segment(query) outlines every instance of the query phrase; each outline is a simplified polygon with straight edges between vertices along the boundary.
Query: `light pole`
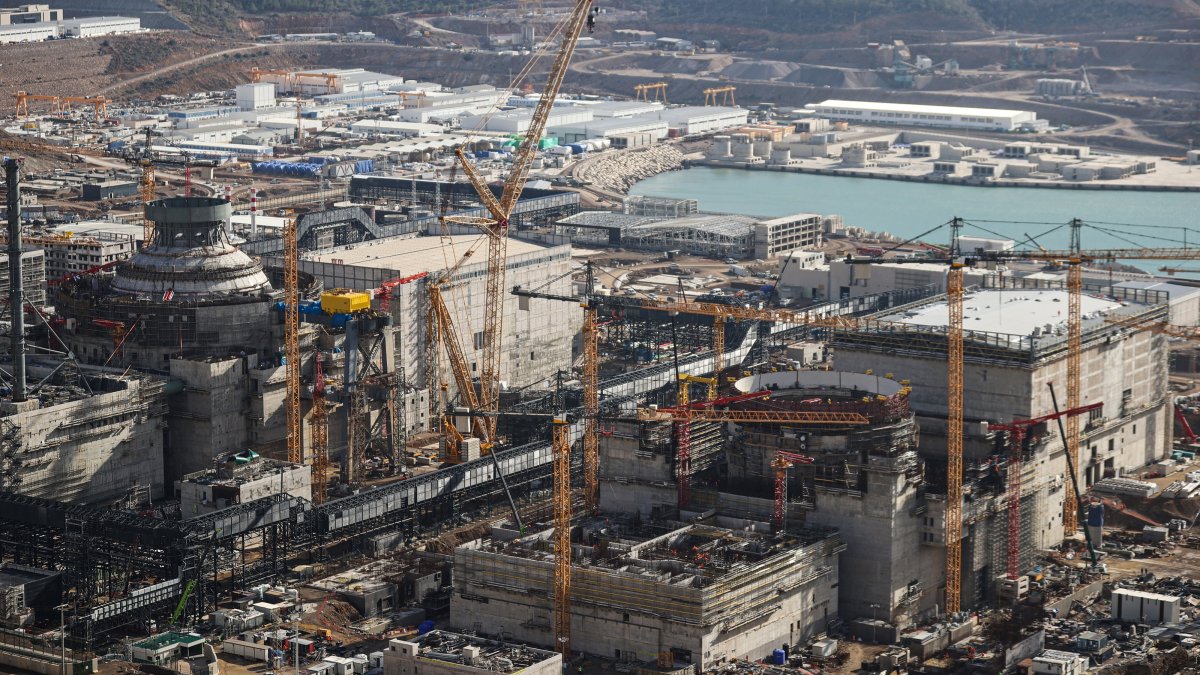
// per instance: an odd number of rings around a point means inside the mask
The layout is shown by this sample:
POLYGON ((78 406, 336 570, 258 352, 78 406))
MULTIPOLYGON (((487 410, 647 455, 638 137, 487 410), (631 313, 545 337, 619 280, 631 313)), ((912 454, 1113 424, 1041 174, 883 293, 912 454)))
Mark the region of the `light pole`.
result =
POLYGON ((61 604, 56 607, 60 612, 60 675, 67 675, 65 636, 65 612, 68 607, 68 604, 61 604))
POLYGON ((294 633, 292 642, 294 655, 294 672, 298 675, 299 673, 299 646, 298 642, 299 636, 299 612, 293 618, 294 633))

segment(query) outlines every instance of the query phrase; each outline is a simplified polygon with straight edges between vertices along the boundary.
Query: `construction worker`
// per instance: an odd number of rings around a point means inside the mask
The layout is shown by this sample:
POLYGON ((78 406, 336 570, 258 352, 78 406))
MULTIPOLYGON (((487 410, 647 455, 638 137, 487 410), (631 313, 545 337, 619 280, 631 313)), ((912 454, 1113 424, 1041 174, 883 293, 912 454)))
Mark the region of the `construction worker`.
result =
POLYGON ((594 33, 595 24, 599 9, 597 7, 593 6, 589 13, 587 17, 587 26, 589 34, 594 33))

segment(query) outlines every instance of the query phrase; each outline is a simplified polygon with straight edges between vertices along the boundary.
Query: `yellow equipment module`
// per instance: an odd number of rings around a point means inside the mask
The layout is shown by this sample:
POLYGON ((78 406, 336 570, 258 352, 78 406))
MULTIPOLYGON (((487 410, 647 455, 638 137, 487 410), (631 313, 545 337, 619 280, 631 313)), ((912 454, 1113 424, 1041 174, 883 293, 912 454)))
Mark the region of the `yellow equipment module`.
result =
POLYGON ((322 311, 329 314, 342 313, 353 313, 370 309, 371 295, 365 292, 357 292, 344 289, 338 289, 322 293, 320 301, 322 311))

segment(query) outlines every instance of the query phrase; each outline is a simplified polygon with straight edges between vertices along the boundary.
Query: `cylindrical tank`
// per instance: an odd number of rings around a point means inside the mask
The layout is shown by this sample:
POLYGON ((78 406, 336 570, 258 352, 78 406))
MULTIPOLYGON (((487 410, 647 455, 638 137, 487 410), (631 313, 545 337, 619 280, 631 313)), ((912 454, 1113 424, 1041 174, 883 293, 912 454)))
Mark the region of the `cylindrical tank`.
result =
POLYGON ((773 148, 773 142, 770 140, 760 140, 754 142, 754 155, 760 157, 768 157, 771 155, 773 148))
POLYGON ((728 157, 731 153, 731 138, 727 135, 719 135, 714 137, 713 154, 717 157, 728 157))
POLYGON ((786 652, 782 649, 775 649, 772 653, 771 663, 774 665, 785 665, 787 660, 786 652))
POLYGON ((791 161, 791 152, 789 147, 773 149, 770 156, 772 164, 781 165, 788 165, 791 161))

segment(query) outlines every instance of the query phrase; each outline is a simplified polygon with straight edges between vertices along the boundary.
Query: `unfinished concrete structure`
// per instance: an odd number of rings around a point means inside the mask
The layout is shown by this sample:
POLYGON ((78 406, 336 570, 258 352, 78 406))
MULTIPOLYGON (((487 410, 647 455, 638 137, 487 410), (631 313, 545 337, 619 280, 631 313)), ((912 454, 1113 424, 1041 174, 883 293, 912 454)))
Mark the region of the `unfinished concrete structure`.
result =
POLYGON ((225 462, 216 468, 184 476, 177 486, 181 512, 184 518, 210 513, 238 504, 247 503, 273 495, 288 494, 308 501, 312 501, 312 492, 310 467, 262 458, 257 453, 249 450, 227 456, 225 462))
MULTIPOLYGON (((24 402, 0 401, 0 466, 3 470, 3 489, 26 495, 103 505, 123 498, 140 489, 146 496, 162 494, 164 483, 162 456, 167 404, 167 381, 159 376, 133 374, 121 375, 85 369, 81 372, 68 365, 24 402)), ((46 378, 57 364, 31 364, 30 372, 46 378)))
MULTIPOLYGON (((665 657, 678 664, 692 664, 700 673, 739 657, 757 658, 784 643, 792 644, 818 635, 837 614, 838 558, 845 547, 835 531, 819 528, 796 528, 773 534, 762 532, 744 519, 713 516, 695 525, 669 520, 648 521, 616 513, 577 520, 573 532, 572 606, 572 649, 627 661, 653 661, 665 657)), ((552 645, 553 581, 552 527, 525 534, 496 527, 490 536, 461 546, 455 550, 455 592, 451 605, 451 623, 458 627, 501 633, 539 645, 552 645)))
MULTIPOLYGON (((969 291, 964 302, 965 350, 964 385, 964 491, 971 496, 964 505, 963 606, 976 605, 988 599, 993 579, 1004 573, 1007 536, 1005 509, 1007 502, 1001 470, 1008 456, 1003 436, 989 431, 988 424, 1040 417, 1054 411, 1047 383, 1055 383, 1060 407, 1065 405, 1067 375, 1066 290, 1025 287, 1020 281, 1006 280, 1006 287, 969 291)), ((1104 406, 1082 420, 1078 478, 1082 488, 1108 476, 1121 476, 1166 455, 1171 443, 1171 409, 1167 389, 1167 342, 1162 335, 1110 322, 1115 319, 1150 324, 1167 320, 1167 294, 1138 289, 1088 287, 1083 300, 1082 405, 1099 402, 1104 406)), ((934 549, 938 558, 944 557, 947 374, 945 340, 947 309, 944 299, 902 307, 880 318, 894 323, 857 331, 837 331, 831 340, 840 369, 890 374, 911 382, 912 392, 908 399, 922 431, 920 455, 926 465, 924 497, 910 509, 893 512, 890 533, 910 532, 921 537, 914 544, 934 549)), ((1021 546, 1023 566, 1035 551, 1056 545, 1063 540, 1063 503, 1069 486, 1064 449, 1053 426, 1043 425, 1031 429, 1024 452, 1021 504, 1021 546)), ((920 579, 923 568, 943 569, 925 552, 896 558, 904 573, 920 579)), ((923 584, 921 605, 926 605, 942 591, 923 584)))
POLYGON ((231 205, 222 199, 201 197, 175 197, 147 204, 145 215, 156 223, 153 243, 119 266, 113 278, 84 277, 61 284, 55 302, 64 321, 60 333, 65 343, 83 360, 92 363, 166 370, 171 357, 236 353, 273 354, 270 303, 280 298, 260 264, 231 243, 223 225, 231 213, 231 205))

